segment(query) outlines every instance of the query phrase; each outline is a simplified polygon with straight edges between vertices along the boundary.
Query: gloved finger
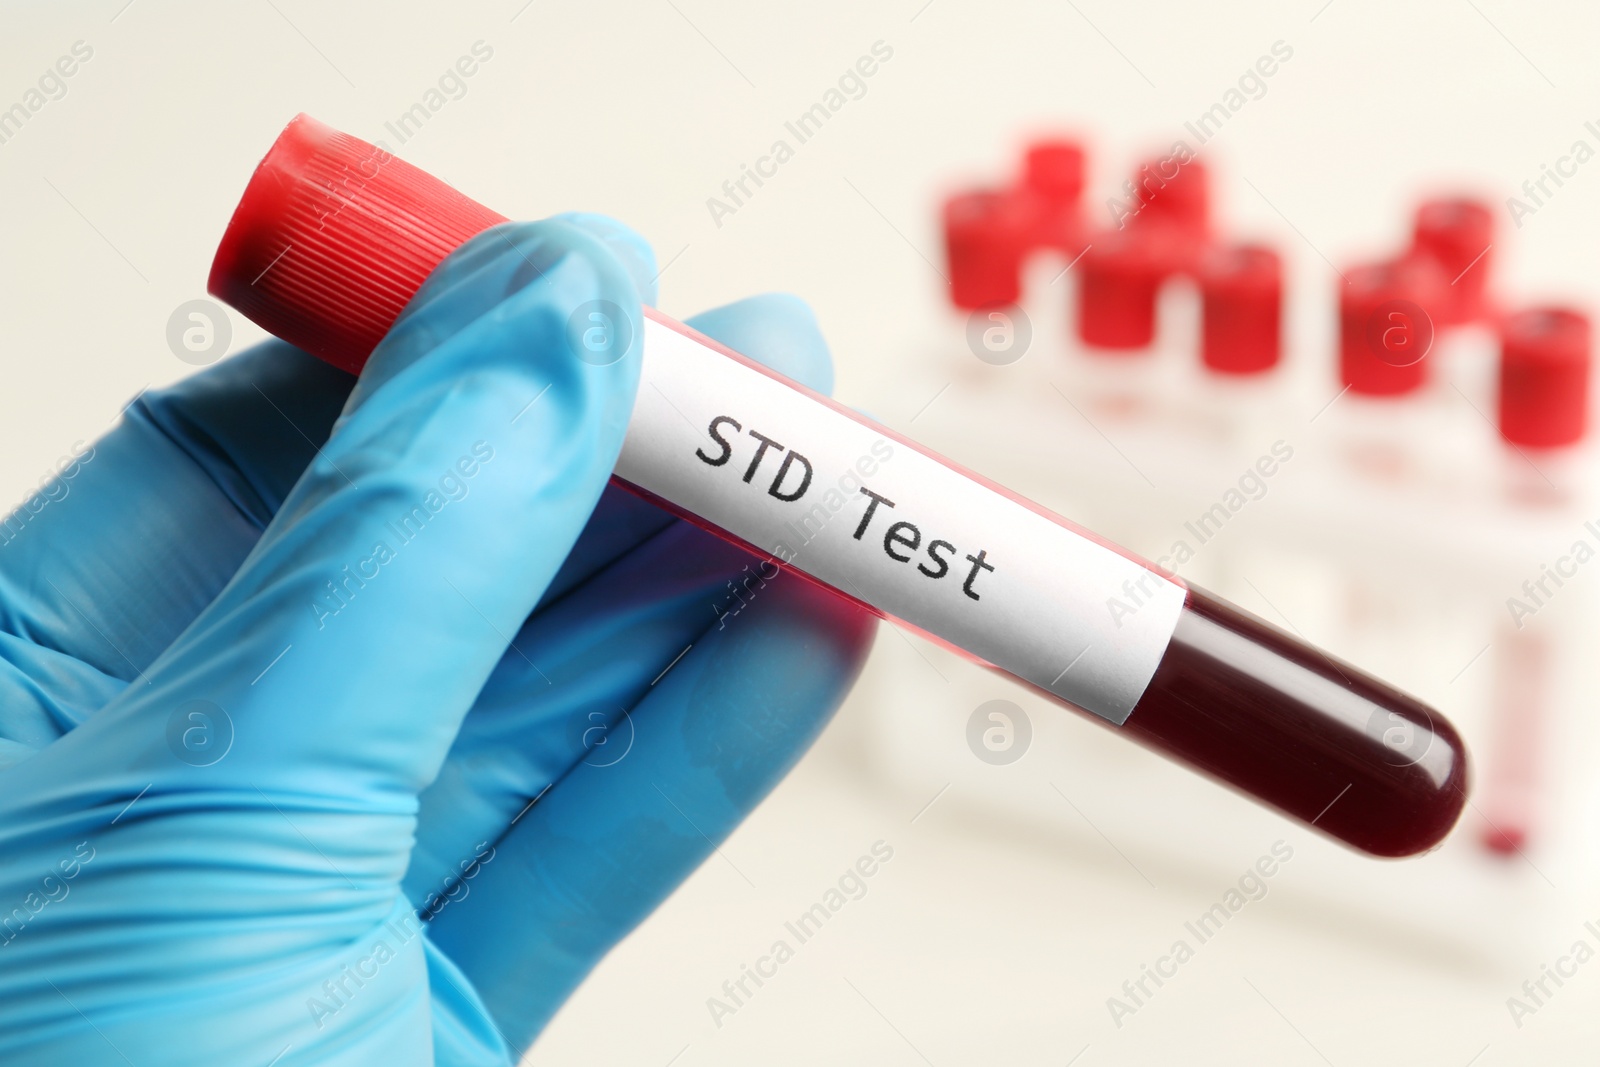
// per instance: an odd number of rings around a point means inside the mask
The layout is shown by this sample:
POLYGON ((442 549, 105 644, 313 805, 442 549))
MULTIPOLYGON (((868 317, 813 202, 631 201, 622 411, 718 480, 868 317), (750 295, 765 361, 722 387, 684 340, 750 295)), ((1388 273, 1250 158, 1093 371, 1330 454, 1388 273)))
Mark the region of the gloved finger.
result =
MULTIPOLYGON (((676 656, 739 603, 734 580, 759 582, 763 567, 751 555, 616 488, 609 492, 542 602, 515 640, 519 653, 507 654, 483 690, 438 778, 421 797, 417 842, 405 885, 413 904, 426 911, 471 892, 462 875, 529 802, 581 760, 604 762, 627 742, 624 715, 676 656)), ((808 306, 792 296, 756 296, 688 320, 690 324, 754 359, 776 366, 812 387, 828 385, 833 377, 828 347, 808 306)))
POLYGON ((834 368, 813 311, 805 301, 789 293, 775 292, 755 296, 700 313, 687 321, 688 325, 734 350, 758 360, 764 365, 820 393, 831 394, 834 384, 834 368))
MULTIPOLYGON (((112 430, 91 445, 79 440, 66 449, 56 469, 0 527, 0 630, 84 661, 96 670, 127 681, 137 677, 213 599, 237 569, 330 432, 357 379, 275 339, 250 349, 169 386, 140 395, 112 430)), ((617 259, 647 304, 655 298, 655 264, 649 246, 628 228, 604 216, 574 213, 556 217, 595 238, 617 259)), ((446 259, 429 283, 435 304, 441 287, 470 276, 483 259, 514 252, 504 232, 446 259)), ((555 254, 553 245, 528 250, 532 263, 555 254)), ((415 329, 407 342, 414 347, 428 344, 428 333, 415 329)), ((446 301, 442 315, 460 314, 466 302, 446 301)), ((435 327, 447 335, 455 323, 440 321, 435 327)), ((370 389, 379 375, 364 375, 370 389)))
POLYGON ((76 441, 51 482, 0 526, 0 629, 126 681, 135 679, 220 590, 248 552, 323 441, 356 379, 282 342, 271 340, 163 389, 147 392, 130 405, 119 424, 92 445, 76 441))
POLYGON ((573 592, 532 617, 515 642, 528 658, 509 653, 479 696, 439 774, 421 796, 416 841, 403 886, 411 902, 426 916, 467 899, 477 869, 512 822, 518 821, 533 800, 553 795, 576 764, 608 765, 624 757, 639 738, 633 709, 658 678, 670 675, 674 660, 701 640, 706 629, 717 625, 715 609, 726 599, 729 576, 759 562, 742 550, 677 519, 669 529, 632 551, 573 592))
POLYGON ((638 382, 640 305, 633 280, 603 242, 569 221, 501 226, 471 241, 461 254, 471 258, 486 242, 502 246, 466 278, 430 279, 371 359, 370 374, 382 384, 357 391, 322 449, 234 578, 127 695, 77 731, 79 741, 119 760, 146 750, 154 767, 134 769, 160 783, 177 775, 169 753, 147 742, 185 700, 207 700, 230 718, 235 735, 229 757, 212 768, 211 781, 314 796, 320 806, 403 816, 390 830, 408 835, 412 796, 434 776, 465 712, 583 527, 614 465, 638 382), (609 362, 568 346, 568 323, 577 308, 606 300, 632 325, 631 342, 609 362))
POLYGON ((21 762, 95 714, 128 686, 123 680, 101 672, 78 659, 7 634, 0 634, 0 773, 21 762))
MULTIPOLYGON (((579 762, 494 845, 490 862, 479 861, 469 898, 440 910, 431 922, 431 939, 471 980, 514 1049, 523 1050, 592 967, 715 850, 811 744, 847 692, 868 651, 875 621, 867 612, 789 572, 776 577, 727 628, 712 628, 632 709, 634 740, 628 753, 607 766, 579 762)), ((721 855, 733 878, 750 879, 735 856, 721 855)))
MULTIPOLYGON (((498 262, 508 268, 507 287, 532 286, 568 260, 571 250, 566 242, 551 240, 517 240, 515 227, 497 226, 467 243, 438 266, 383 343, 384 360, 370 360, 351 395, 350 405, 359 408, 367 394, 378 390, 440 344, 470 326, 482 313, 479 295, 485 270, 498 262)), ((654 259, 648 243, 621 223, 605 216, 582 213, 557 214, 539 225, 580 237, 605 251, 607 258, 631 283, 627 301, 632 309, 653 302, 655 294, 654 259)), ((601 294, 568 309, 569 315, 585 305, 606 303, 607 298, 601 294)), ((599 366, 614 355, 609 349, 589 358, 599 366)), ((563 320, 559 334, 564 349, 571 349, 564 332, 571 324, 563 320)), ((637 346, 640 320, 631 317, 632 339, 637 346)))

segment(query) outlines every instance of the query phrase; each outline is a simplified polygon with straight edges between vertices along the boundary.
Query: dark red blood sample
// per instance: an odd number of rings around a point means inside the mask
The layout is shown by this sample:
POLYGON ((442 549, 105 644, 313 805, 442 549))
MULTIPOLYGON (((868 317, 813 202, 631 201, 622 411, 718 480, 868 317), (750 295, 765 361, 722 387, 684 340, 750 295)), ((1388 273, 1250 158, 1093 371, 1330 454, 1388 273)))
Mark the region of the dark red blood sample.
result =
POLYGON ((1418 206, 1414 224, 1412 254, 1429 258, 1438 266, 1446 283, 1435 316, 1441 325, 1454 325, 1484 318, 1488 312, 1487 294, 1490 280, 1494 229, 1492 207, 1480 201, 1462 197, 1429 199, 1418 206))
POLYGON ((973 190, 954 195, 945 202, 943 216, 951 299, 958 308, 973 309, 1017 303, 1021 296, 1020 266, 1027 247, 1028 211, 1023 201, 1011 192, 995 190, 973 190))
POLYGON ((1378 396, 1400 395, 1418 389, 1427 380, 1428 355, 1434 336, 1434 311, 1439 304, 1440 276, 1437 266, 1424 260, 1405 259, 1363 264, 1348 268, 1337 282, 1340 307, 1340 370, 1342 382, 1355 393, 1378 396))
POLYGON ((1266 371, 1278 363, 1281 346, 1282 266, 1276 251, 1261 245, 1241 245, 1213 249, 1203 260, 1199 276, 1202 300, 1202 360, 1209 369, 1231 374, 1251 374, 1266 371))
POLYGON ((1123 230, 1105 232, 1094 236, 1074 271, 1080 275, 1078 310, 1078 335, 1085 344, 1111 349, 1136 349, 1148 346, 1154 338, 1157 294, 1170 269, 1158 250, 1144 234, 1123 230))
POLYGON ((1499 428, 1504 439, 1516 445, 1542 448, 1567 446, 1579 442, 1586 432, 1591 358, 1590 321, 1581 311, 1557 307, 1535 307, 1509 316, 1502 322, 1499 403, 1499 428))
POLYGON ((1410 855, 1436 846, 1456 822, 1466 800, 1467 760, 1455 728, 1423 704, 1352 667, 1312 649, 1260 619, 1191 586, 1170 645, 1146 691, 1121 729, 1166 754, 1331 836, 1372 854, 1387 857, 1410 855))

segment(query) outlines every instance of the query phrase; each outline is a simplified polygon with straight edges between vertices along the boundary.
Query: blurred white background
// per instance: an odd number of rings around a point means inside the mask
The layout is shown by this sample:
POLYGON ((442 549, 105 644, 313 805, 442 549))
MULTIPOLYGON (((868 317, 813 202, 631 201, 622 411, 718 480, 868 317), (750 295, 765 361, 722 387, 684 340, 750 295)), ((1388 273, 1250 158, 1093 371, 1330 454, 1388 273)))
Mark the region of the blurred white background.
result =
MULTIPOLYGON (((1140 156, 1166 147, 1279 40, 1294 54, 1205 149, 1225 226, 1276 241, 1290 262, 1292 394, 1311 406, 1334 395, 1331 266, 1400 241, 1419 192, 1464 185, 1499 205, 1600 122, 1599 8, 1492 0, 1170 3, 819 2, 782 6, 703 0, 316 5, 302 0, 247 0, 237 5, 113 0, 70 7, 10 4, 0 45, 0 106, 10 105, 79 40, 94 54, 0 151, 8 253, 0 259, 6 386, 0 393, 0 498, 9 510, 76 440, 97 437, 139 390, 189 373, 164 340, 168 315, 202 292, 213 248, 253 164, 296 111, 374 140, 513 217, 592 209, 623 218, 652 241, 662 264, 661 308, 678 317, 760 290, 791 290, 811 301, 835 349, 839 397, 1151 555, 1164 549, 1163 500, 1215 499, 1227 478, 1164 461, 1158 439, 1143 445, 1157 491, 1118 468, 1091 436, 1051 425, 1072 412, 1020 407, 1062 356, 1067 297, 1034 296, 1037 347, 1009 382, 979 375, 942 290, 937 203, 957 183, 1006 177, 1022 139, 1043 129, 1081 132, 1093 151, 1089 202, 1095 212, 1140 156), (706 203, 880 41, 894 54, 845 107, 742 207, 718 223, 706 203), (387 129, 481 40, 493 57, 403 146, 387 129), (920 414, 944 381, 948 411, 920 414)), ((816 750, 723 849, 734 865, 713 860, 596 971, 530 1054, 531 1064, 1067 1063, 1508 1064, 1592 1061, 1600 1028, 1600 966, 1584 969, 1517 1026, 1506 1001, 1596 925, 1592 753, 1585 680, 1573 680, 1548 833, 1519 861, 1482 856, 1471 815, 1441 853, 1388 865, 1350 854, 951 658, 884 629, 862 685, 816 750), (1279 839, 1296 857, 1137 1013, 1115 1022, 1106 1005, 1279 839), (894 859, 747 1004, 718 1024, 706 1005, 880 839, 894 859), (1035 735, 1027 758, 999 768, 973 758, 964 731, 975 706, 998 697, 1024 705, 1035 735)), ((1320 562, 1331 587, 1366 572, 1294 501, 1324 495, 1314 487, 1261 506, 1229 551, 1294 557, 1274 565, 1310 636, 1440 703, 1476 739, 1490 676, 1469 672, 1477 636, 1451 631, 1450 586, 1484 581, 1450 544, 1471 532, 1446 520, 1406 533, 1447 563, 1428 574, 1374 548, 1371 572, 1400 575, 1382 587, 1415 609, 1376 641, 1323 620, 1305 574, 1320 562)), ((1496 266, 1505 294, 1593 303, 1600 256, 1600 162, 1593 162, 1515 229, 1502 211, 1496 266)), ((1560 535, 1519 543, 1498 566, 1525 577, 1571 540, 1560 535)), ((1393 513, 1371 500, 1339 509, 1350 529, 1382 532, 1393 513)), ((1585 633, 1593 576, 1571 594, 1574 633, 1585 633)), ((1201 578, 1240 598, 1220 550, 1201 578)), ((235 349, 260 335, 235 315, 235 349)), ((1321 439, 1307 434, 1302 453, 1316 470, 1321 439)))

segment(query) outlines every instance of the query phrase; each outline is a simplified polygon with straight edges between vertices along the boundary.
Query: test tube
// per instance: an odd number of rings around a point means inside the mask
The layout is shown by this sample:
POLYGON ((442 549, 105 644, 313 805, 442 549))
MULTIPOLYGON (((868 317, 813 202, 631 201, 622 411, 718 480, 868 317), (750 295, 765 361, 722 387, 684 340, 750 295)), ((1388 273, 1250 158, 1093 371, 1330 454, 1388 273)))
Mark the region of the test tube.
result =
POLYGON ((1434 314, 1441 325, 1452 326, 1488 318, 1491 303, 1489 293, 1494 235, 1494 210, 1488 203, 1466 196, 1426 199, 1416 209, 1410 256, 1430 259, 1439 266, 1444 281, 1434 314))
MULTIPOLYGON (((1581 309, 1550 305, 1520 309, 1505 316, 1499 327, 1501 346, 1498 398, 1498 429, 1507 447, 1504 459, 1511 504, 1528 515, 1565 520, 1580 482, 1577 451, 1587 433, 1592 356, 1590 319, 1581 309)), ((1497 609, 1490 757, 1480 805, 1486 822, 1483 841, 1490 850, 1502 854, 1519 853, 1536 835, 1543 790, 1543 759, 1553 674, 1564 647, 1560 629, 1552 633, 1546 620, 1511 619, 1497 609)), ((1530 600, 1539 593, 1530 587, 1530 600)))
POLYGON ((1202 257, 1197 273, 1200 309, 1199 338, 1200 362, 1198 375, 1189 361, 1185 362, 1180 410, 1202 438, 1219 444, 1260 447, 1279 423, 1283 405, 1282 375, 1275 373, 1282 360, 1283 265, 1275 249, 1260 243, 1214 244, 1202 257))
POLYGON ((1233 377, 1249 377, 1269 371, 1278 364, 1281 353, 1282 264, 1274 249, 1257 243, 1216 247, 1203 260, 1200 273, 1202 301, 1202 361, 1210 370, 1233 377))
POLYGON ((1347 266, 1336 281, 1339 312, 1338 364, 1342 398, 1333 417, 1340 429, 1345 458, 1359 474, 1390 484, 1422 483, 1427 471, 1425 409, 1422 402, 1434 362, 1435 320, 1440 283, 1437 265, 1421 259, 1393 259, 1347 266))
MULTIPOLYGON (((641 386, 613 479, 684 517, 902 626, 996 670, 1339 841, 1374 855, 1396 857, 1429 850, 1449 832, 1463 807, 1468 767, 1460 738, 1444 718, 1417 701, 862 416, 647 308, 640 366, 641 386), (837 519, 812 488, 845 486, 862 454, 885 455, 870 477, 853 472, 855 507, 837 519)), ((435 266, 462 243, 506 219, 380 148, 301 116, 287 127, 253 176, 219 245, 209 290, 270 332, 331 363, 356 373, 435 266)))
POLYGON ((1547 506, 1571 503, 1582 483, 1578 450, 1587 432, 1592 357, 1590 319, 1581 309, 1555 305, 1524 308, 1505 315, 1499 325, 1500 343, 1497 420, 1500 436, 1508 447, 1503 451, 1511 497, 1521 503, 1547 506))
POLYGON ((945 202, 943 216, 950 299, 956 307, 969 310, 1014 305, 1021 299, 1021 268, 1027 249, 1027 214, 1022 202, 1004 190, 976 189, 956 193, 945 202))
POLYGON ((1079 141, 1062 137, 1036 139, 1024 151, 1022 173, 1014 194, 1026 205, 1029 217, 1028 242, 1032 248, 1053 250, 1072 262, 1082 252, 1087 238, 1082 212, 1081 196, 1084 184, 1085 152, 1079 141))
POLYGON ((1079 340, 1103 354, 1131 354, 1146 351, 1155 341, 1157 326, 1157 306, 1161 285, 1171 275, 1159 243, 1140 232, 1121 230, 1096 234, 1079 265, 1080 289, 1077 326, 1079 340))

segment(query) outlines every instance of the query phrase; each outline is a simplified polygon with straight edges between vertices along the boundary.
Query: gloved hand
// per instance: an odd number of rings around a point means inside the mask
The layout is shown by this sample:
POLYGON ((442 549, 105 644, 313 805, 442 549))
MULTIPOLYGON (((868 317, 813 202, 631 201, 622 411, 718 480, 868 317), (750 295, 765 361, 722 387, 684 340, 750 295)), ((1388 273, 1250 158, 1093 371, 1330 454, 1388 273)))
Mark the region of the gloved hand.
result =
MULTIPOLYGON (((724 619, 751 556, 607 484, 638 384, 641 303, 653 300, 653 256, 640 239, 609 219, 576 216, 495 228, 456 252, 430 278, 357 381, 281 343, 267 343, 133 404, 122 421, 0 532, 0 1064, 13 1065, 508 1065, 597 961, 712 852, 813 741, 857 673, 874 627, 866 614, 788 574, 740 592, 741 611, 724 619), (595 299, 625 308, 634 330, 626 356, 604 368, 576 358, 564 338, 572 310, 595 299)), ((764 296, 690 320, 704 332, 820 390, 831 386, 830 361, 810 313, 793 298, 764 296)))

